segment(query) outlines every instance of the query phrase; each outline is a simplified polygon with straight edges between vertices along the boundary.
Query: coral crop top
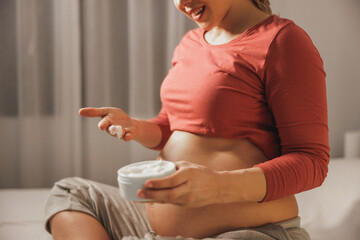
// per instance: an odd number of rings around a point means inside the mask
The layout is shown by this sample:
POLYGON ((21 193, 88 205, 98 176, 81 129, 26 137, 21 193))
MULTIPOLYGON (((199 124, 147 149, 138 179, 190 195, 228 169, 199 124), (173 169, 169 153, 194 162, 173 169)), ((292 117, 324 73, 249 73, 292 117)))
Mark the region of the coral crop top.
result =
POLYGON ((156 149, 161 150, 173 131, 178 130, 209 136, 232 139, 246 138, 262 150, 269 160, 256 166, 263 170, 267 183, 267 192, 264 201, 270 201, 301 192, 321 185, 326 176, 329 159, 329 152, 325 74, 321 57, 307 34, 292 21, 273 15, 262 22, 250 28, 228 43, 220 45, 209 45, 204 38, 204 30, 196 29, 187 33, 176 48, 173 55, 172 66, 162 84, 160 93, 162 104, 162 108, 157 118, 150 119, 162 128, 163 139, 156 149))

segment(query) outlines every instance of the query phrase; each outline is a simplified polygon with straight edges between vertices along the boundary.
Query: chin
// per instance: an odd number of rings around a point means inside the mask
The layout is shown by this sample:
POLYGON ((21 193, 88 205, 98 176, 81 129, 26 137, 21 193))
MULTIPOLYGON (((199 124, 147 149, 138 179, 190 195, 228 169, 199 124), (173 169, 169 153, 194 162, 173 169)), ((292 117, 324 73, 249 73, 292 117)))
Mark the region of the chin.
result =
POLYGON ((200 28, 206 31, 210 31, 213 27, 214 29, 214 26, 206 24, 197 23, 197 24, 199 27, 200 28))

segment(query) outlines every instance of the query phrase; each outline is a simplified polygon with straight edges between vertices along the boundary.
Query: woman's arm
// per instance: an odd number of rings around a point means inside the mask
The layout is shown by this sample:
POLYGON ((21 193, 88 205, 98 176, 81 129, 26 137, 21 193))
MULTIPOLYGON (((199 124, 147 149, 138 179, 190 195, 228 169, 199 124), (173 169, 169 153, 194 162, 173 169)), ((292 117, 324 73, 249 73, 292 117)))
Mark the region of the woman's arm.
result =
POLYGON ((164 178, 148 180, 145 184, 145 189, 138 190, 138 197, 147 199, 151 199, 155 202, 177 204, 175 205, 190 207, 200 207, 212 204, 217 204, 239 202, 259 202, 264 198, 266 191, 266 182, 264 174, 260 168, 253 168, 230 171, 216 171, 204 166, 184 161, 175 162, 177 170, 174 174, 164 178))
POLYGON ((136 119, 132 119, 133 122, 134 120, 134 125, 136 125, 138 129, 138 133, 136 137, 133 139, 135 140, 144 146, 151 149, 155 149, 160 143, 162 139, 162 131, 159 125, 152 121, 148 120, 136 119))
POLYGON ((156 150, 162 150, 166 143, 170 137, 172 133, 171 129, 170 128, 170 124, 167 113, 164 107, 162 107, 157 117, 155 118, 150 119, 148 120, 158 125, 161 131, 161 136, 160 140, 156 146, 152 147, 151 148, 151 149, 156 150))
POLYGON ((329 144, 325 76, 322 59, 308 35, 299 27, 292 22, 280 30, 269 48, 263 77, 268 105, 273 115, 280 139, 281 149, 281 156, 257 165, 264 172, 267 183, 267 192, 264 201, 270 201, 311 189, 321 185, 327 174, 329 159, 329 144))
POLYGON ((119 125, 123 127, 124 133, 122 137, 123 141, 128 141, 135 140, 146 147, 150 148, 154 148, 158 146, 163 140, 162 127, 155 122, 153 122, 157 120, 144 120, 132 118, 130 117, 124 112, 121 109, 109 107, 105 107, 101 108, 83 108, 79 110, 79 115, 87 117, 100 117, 101 119, 98 124, 99 130, 106 130, 109 134, 108 128, 112 125, 119 125))
POLYGON ((266 179, 264 173, 260 168, 255 167, 251 168, 231 171, 224 171, 220 172, 221 176, 220 186, 221 192, 219 195, 222 203, 226 203, 239 202, 261 202, 264 198, 266 194, 267 188, 266 179))

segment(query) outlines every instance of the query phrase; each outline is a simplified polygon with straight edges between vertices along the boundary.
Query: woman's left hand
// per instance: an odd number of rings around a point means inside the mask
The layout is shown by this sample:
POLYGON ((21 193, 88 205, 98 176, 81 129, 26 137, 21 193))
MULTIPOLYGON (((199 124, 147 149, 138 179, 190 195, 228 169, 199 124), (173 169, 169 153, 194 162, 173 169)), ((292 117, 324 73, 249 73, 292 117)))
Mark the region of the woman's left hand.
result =
POLYGON ((221 203, 222 178, 221 173, 204 166, 184 161, 173 162, 176 164, 177 171, 170 176, 158 179, 151 179, 145 182, 145 189, 140 189, 137 193, 138 197, 143 198, 150 199, 154 202, 161 203, 169 203, 186 207, 200 207, 211 204, 221 203))

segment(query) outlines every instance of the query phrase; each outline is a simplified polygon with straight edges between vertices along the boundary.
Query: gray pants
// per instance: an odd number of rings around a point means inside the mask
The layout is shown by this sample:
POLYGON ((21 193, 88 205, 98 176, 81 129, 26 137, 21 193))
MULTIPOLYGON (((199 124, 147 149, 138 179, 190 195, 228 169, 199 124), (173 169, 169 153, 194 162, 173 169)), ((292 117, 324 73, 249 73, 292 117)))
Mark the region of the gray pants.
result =
MULTIPOLYGON (((156 235, 153 231, 148 221, 145 210, 145 205, 141 203, 135 203, 131 201, 127 201, 120 197, 119 188, 80 178, 76 178, 63 179, 55 183, 48 198, 45 211, 47 219, 46 224, 46 229, 50 234, 50 229, 48 223, 49 219, 58 212, 66 210, 78 211, 89 214, 97 219, 105 228, 112 239, 147 239, 166 240, 185 239, 180 236, 174 237, 168 237, 156 235)), ((300 217, 255 228, 247 228, 223 233, 206 239, 241 239, 272 240, 276 239, 287 240, 307 240, 311 239, 306 230, 300 227, 300 217)))

